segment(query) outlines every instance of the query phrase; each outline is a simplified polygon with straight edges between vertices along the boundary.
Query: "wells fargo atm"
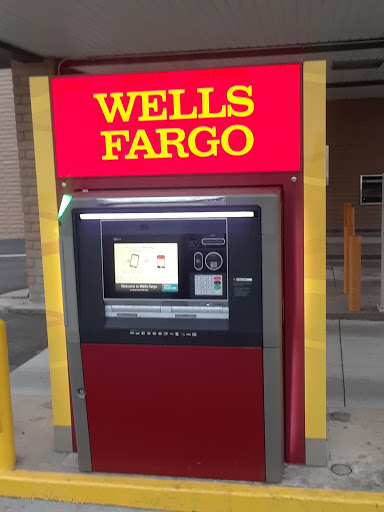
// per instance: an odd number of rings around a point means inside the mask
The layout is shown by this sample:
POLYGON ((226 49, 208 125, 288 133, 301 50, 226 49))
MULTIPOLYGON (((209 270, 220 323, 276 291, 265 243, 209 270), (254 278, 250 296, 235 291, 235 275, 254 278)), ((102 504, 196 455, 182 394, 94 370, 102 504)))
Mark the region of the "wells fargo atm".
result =
POLYGON ((215 195, 198 195, 192 191, 187 195, 130 197, 76 197, 60 221, 68 352, 75 429, 80 470, 247 480, 280 480, 283 463, 283 415, 281 251, 281 195, 278 189, 249 189, 233 194, 231 190, 217 190, 215 195))
POLYGON ((302 130, 302 64, 278 66, 230 68, 103 76, 54 77, 50 80, 54 145, 59 211, 61 271, 75 445, 81 471, 277 482, 281 480, 284 462, 306 463, 304 407, 304 242, 302 130))

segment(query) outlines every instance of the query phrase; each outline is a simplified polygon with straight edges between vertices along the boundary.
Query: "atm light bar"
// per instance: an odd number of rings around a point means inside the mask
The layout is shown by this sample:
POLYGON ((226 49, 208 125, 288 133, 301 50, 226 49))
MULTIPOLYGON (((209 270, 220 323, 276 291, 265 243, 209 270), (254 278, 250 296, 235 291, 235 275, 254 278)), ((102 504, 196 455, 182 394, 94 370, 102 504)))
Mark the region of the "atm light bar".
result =
POLYGON ((254 217, 254 212, 250 211, 240 211, 218 212, 169 212, 147 213, 84 213, 80 214, 80 220, 132 220, 145 219, 149 220, 170 219, 191 219, 202 218, 206 219, 229 218, 250 218, 254 217))

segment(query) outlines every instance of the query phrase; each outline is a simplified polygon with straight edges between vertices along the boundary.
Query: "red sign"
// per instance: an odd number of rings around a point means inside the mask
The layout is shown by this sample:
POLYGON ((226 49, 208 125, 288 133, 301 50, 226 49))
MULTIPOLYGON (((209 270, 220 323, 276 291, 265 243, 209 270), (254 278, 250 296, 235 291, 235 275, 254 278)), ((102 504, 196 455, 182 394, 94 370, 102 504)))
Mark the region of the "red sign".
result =
POLYGON ((300 170, 301 154, 301 68, 299 64, 287 65, 103 76, 60 77, 51 79, 54 135, 55 139, 57 174, 59 178, 189 174, 276 172, 283 171, 296 172, 300 170))

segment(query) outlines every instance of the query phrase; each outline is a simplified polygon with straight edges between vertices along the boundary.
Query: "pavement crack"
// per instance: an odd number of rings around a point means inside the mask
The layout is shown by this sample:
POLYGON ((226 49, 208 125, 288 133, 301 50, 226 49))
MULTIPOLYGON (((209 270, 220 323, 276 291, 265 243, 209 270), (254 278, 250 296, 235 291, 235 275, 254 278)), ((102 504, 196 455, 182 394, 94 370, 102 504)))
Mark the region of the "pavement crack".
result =
POLYGON ((332 264, 332 268, 331 266, 332 270, 333 278, 335 289, 337 288, 336 280, 335 276, 334 267, 332 264))
POLYGON ((339 341, 340 345, 341 363, 342 376, 343 392, 343 402, 345 408, 346 406, 346 401, 345 382, 344 367, 343 356, 343 352, 341 334, 341 321, 339 318, 338 322, 339 326, 339 341))

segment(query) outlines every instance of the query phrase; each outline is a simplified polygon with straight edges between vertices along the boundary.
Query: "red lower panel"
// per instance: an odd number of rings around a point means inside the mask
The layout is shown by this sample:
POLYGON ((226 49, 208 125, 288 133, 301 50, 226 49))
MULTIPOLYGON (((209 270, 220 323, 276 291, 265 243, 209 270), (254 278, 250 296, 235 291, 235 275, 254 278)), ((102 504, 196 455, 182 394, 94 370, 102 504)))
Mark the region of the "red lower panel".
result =
POLYGON ((264 422, 262 358, 262 349, 207 347, 178 347, 82 344, 82 353, 93 471, 256 481, 265 481, 264 422))

